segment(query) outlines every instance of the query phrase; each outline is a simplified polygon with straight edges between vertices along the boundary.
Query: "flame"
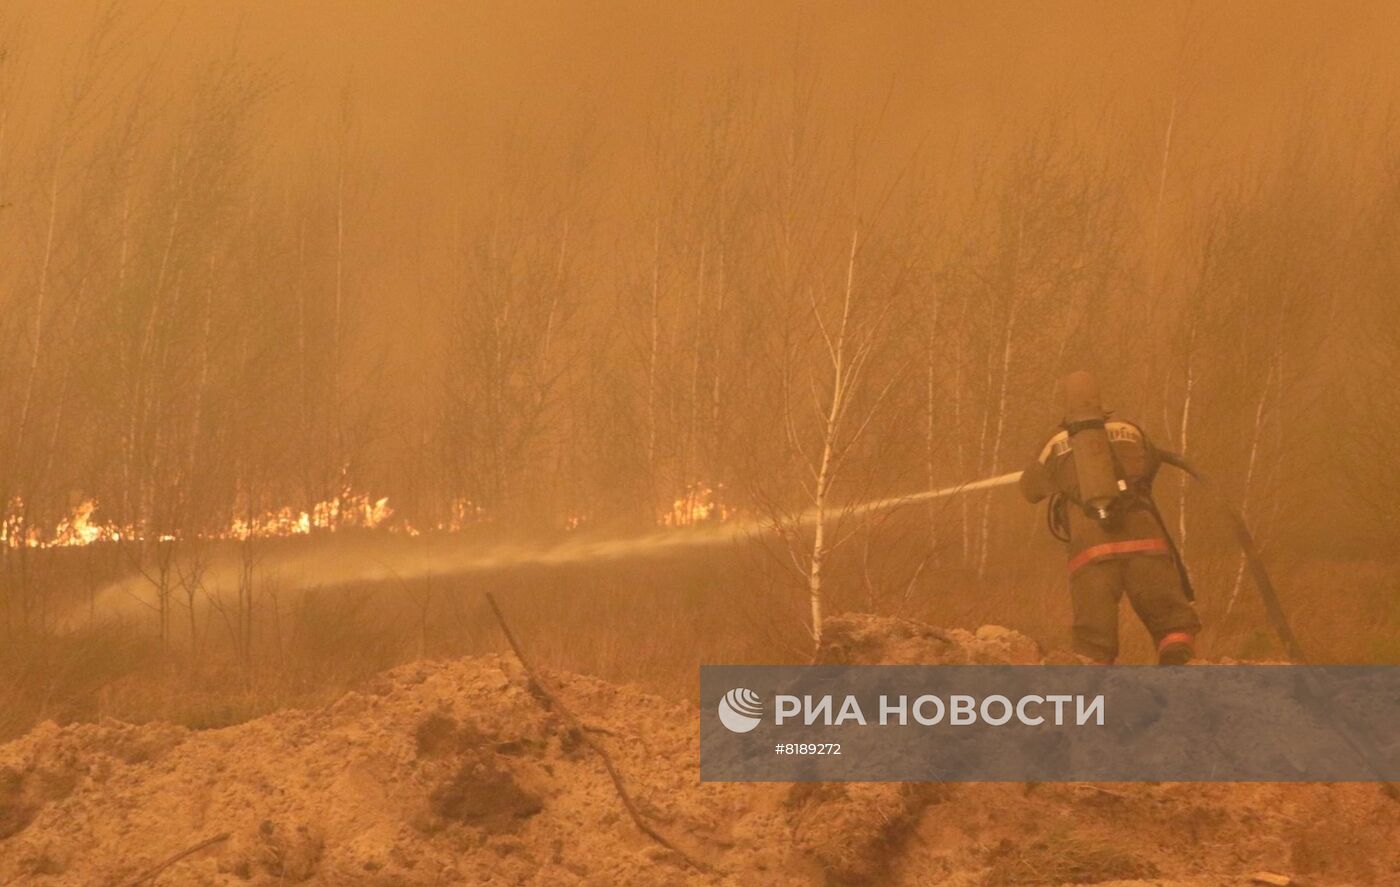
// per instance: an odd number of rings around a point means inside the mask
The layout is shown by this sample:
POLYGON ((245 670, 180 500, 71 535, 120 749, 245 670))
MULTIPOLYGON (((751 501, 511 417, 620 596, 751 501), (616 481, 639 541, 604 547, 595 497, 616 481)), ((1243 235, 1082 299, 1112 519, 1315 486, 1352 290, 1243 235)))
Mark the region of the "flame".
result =
POLYGON ((316 531, 333 531, 353 528, 364 529, 387 528, 388 521, 394 513, 386 497, 376 499, 347 490, 339 496, 317 503, 308 511, 298 511, 290 507, 262 513, 250 518, 236 518, 225 532, 216 537, 243 540, 253 538, 269 538, 306 535, 316 531))
MULTIPOLYGON (((340 495, 317 503, 307 512, 285 507, 248 517, 235 517, 226 528, 213 532, 194 534, 194 538, 239 540, 295 536, 319 531, 332 532, 348 529, 406 529, 389 524, 394 512, 386 497, 376 498, 348 490, 340 495)), ((101 542, 140 541, 148 539, 165 542, 178 540, 181 536, 169 532, 154 534, 137 525, 123 526, 111 521, 99 521, 95 517, 99 504, 95 498, 85 498, 49 532, 26 521, 23 500, 15 498, 0 521, 0 545, 16 548, 55 548, 88 545, 101 542)))
POLYGON ((51 545, 56 547, 86 545, 101 541, 119 541, 123 536, 123 530, 113 525, 94 522, 93 515, 97 507, 96 499, 85 499, 77 506, 69 517, 60 521, 56 528, 51 545))
MULTIPOLYGON (((182 538, 210 540, 237 540, 281 538, 347 530, 373 530, 412 536, 422 535, 423 530, 402 519, 397 519, 387 497, 374 497, 348 488, 339 495, 316 503, 307 511, 288 506, 233 518, 227 526, 215 531, 185 535, 168 532, 156 532, 137 524, 124 525, 98 519, 99 500, 86 497, 49 530, 27 520, 23 500, 15 497, 0 517, 0 547, 40 549, 82 546, 106 542, 177 541, 182 538)), ((657 524, 665 527, 682 528, 731 519, 733 513, 707 484, 697 483, 688 485, 683 496, 675 500, 670 511, 661 516, 657 524)), ((451 503, 447 519, 429 526, 431 532, 456 533, 491 520, 486 508, 460 497, 451 503)), ((586 515, 571 515, 564 522, 565 529, 573 532, 589 522, 586 515)))
POLYGON ((467 526, 488 520, 486 509, 466 498, 457 498, 452 501, 450 509, 450 516, 447 522, 440 522, 435 526, 436 530, 446 532, 459 532, 467 526))
POLYGON ((96 499, 84 499, 50 531, 46 532, 25 520, 23 499, 16 497, 11 502, 0 522, 0 545, 12 548, 48 548, 81 546, 100 542, 130 539, 137 535, 133 530, 110 523, 99 523, 92 518, 97 507, 96 499))
POLYGON ((697 482, 687 485, 684 495, 674 500, 670 511, 661 515, 660 525, 674 528, 691 527, 710 522, 720 522, 728 520, 733 514, 729 507, 722 502, 717 492, 706 484, 697 482))

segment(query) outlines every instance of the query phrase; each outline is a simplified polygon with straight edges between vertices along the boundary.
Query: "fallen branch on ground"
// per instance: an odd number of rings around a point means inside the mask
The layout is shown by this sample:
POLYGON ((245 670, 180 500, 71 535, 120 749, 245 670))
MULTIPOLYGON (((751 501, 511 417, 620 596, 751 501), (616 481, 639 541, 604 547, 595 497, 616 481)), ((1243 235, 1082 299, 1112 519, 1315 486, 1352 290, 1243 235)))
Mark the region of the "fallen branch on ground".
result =
POLYGON ((136 887, 153 879, 166 869, 183 859, 201 850, 213 845, 228 840, 232 834, 227 832, 206 839, 173 855, 145 872, 134 880, 127 883, 126 887, 136 887))
POLYGON ((573 730, 583 744, 599 755, 628 814, 638 829, 658 844, 678 855, 686 864, 703 873, 712 873, 712 868, 683 851, 649 824, 639 811, 626 788, 624 781, 610 754, 594 739, 588 735, 589 730, 545 685, 525 655, 518 641, 509 627, 493 595, 488 592, 485 597, 508 643, 525 671, 529 691, 548 710, 557 713, 573 730))

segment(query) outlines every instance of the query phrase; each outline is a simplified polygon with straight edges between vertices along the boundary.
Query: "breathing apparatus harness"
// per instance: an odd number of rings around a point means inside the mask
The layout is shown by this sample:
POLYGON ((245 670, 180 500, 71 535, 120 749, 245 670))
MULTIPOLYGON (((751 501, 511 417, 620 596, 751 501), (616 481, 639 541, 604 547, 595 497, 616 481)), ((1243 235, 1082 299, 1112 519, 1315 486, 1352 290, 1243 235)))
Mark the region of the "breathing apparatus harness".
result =
MULTIPOLYGON (((1137 509, 1146 510, 1158 525, 1178 573, 1187 600, 1195 602, 1196 596, 1186 564, 1151 495, 1150 479, 1130 483, 1119 459, 1111 444, 1106 448, 1115 480, 1116 493, 1110 497, 1101 496, 1087 502, 1071 494, 1058 492, 1051 496, 1046 513, 1048 529, 1055 538, 1067 544, 1071 539, 1067 507, 1071 502, 1081 509, 1084 514, 1109 530, 1117 529, 1128 512, 1137 509)), ((1109 415, 1062 422, 1061 427, 1070 438, 1083 431, 1105 431, 1109 415)), ((1167 460, 1164 455, 1163 461, 1178 467, 1185 463, 1167 460)))
MULTIPOLYGON (((1117 456, 1110 445, 1107 449, 1115 480, 1115 494, 1110 497, 1100 496, 1088 502, 1073 494, 1058 492, 1052 495, 1047 512, 1047 526, 1053 536, 1063 542, 1070 542, 1067 508, 1068 504, 1073 503, 1088 517, 1109 528, 1113 528, 1121 523, 1122 516, 1136 504, 1151 503, 1150 495, 1143 489, 1131 489, 1117 456)), ((1107 415, 1103 416, 1062 422, 1060 426, 1070 440, 1082 431, 1106 431, 1107 415)))

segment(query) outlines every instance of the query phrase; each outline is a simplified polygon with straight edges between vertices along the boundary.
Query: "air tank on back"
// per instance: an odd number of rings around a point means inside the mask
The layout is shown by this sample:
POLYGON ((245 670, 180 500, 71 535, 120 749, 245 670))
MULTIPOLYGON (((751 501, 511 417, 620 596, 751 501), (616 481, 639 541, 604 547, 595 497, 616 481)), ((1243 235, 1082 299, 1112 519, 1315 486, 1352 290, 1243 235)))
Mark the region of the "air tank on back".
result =
POLYGON ((1110 440, 1106 428, 1106 415, 1102 407, 1099 385, 1095 377, 1086 371, 1076 371, 1064 379, 1064 426, 1068 434, 1077 479, 1079 500, 1088 515, 1100 521, 1111 521, 1114 516, 1113 506, 1123 488, 1115 466, 1110 440))

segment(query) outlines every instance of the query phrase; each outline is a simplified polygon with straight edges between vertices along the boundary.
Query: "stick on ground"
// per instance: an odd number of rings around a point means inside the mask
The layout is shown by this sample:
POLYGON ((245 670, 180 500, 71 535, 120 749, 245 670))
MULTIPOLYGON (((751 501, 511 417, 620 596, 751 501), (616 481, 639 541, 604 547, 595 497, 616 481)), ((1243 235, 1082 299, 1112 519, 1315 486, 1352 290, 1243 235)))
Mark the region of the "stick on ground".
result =
POLYGON ((163 871, 182 859, 210 846, 228 840, 232 834, 226 832, 206 839, 173 855, 128 883, 125 887, 137 887, 150 881, 163 871))
POLYGON ((485 597, 507 641, 526 674, 530 692, 548 710, 555 712, 566 721, 583 743, 600 757, 627 812, 637 828, 655 842, 678 855, 686 864, 703 873, 712 873, 710 867, 683 851, 649 824, 635 805, 626 787, 622 776, 611 756, 599 743, 590 736, 587 728, 545 685, 525 654, 492 594, 488 592, 485 597))

